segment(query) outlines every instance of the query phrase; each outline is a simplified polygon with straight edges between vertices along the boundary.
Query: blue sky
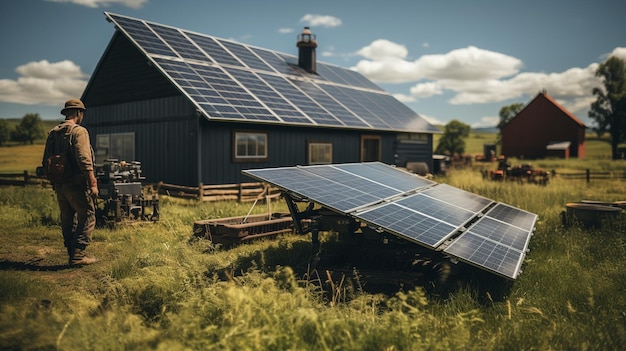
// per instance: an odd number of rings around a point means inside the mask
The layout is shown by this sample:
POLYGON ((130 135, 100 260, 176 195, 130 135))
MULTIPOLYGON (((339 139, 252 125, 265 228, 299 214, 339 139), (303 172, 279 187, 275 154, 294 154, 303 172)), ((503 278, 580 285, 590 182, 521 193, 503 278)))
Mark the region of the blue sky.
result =
POLYGON ((0 118, 19 118, 28 113, 37 113, 44 119, 59 119, 61 106, 66 99, 80 96, 114 33, 114 26, 105 20, 104 11, 120 14, 291 54, 297 55, 296 36, 308 25, 318 39, 317 60, 355 69, 381 86, 431 122, 444 124, 455 119, 475 127, 496 126, 500 107, 518 102, 526 104, 543 88, 555 99, 589 126, 594 124, 587 116, 593 97, 590 90, 601 83, 594 75, 598 65, 611 54, 626 59, 626 0, 571 1, 537 0, 514 1, 500 0, 442 0, 438 1, 404 0, 369 1, 365 0, 218 0, 9 0, 0 2, 0 45, 0 118))

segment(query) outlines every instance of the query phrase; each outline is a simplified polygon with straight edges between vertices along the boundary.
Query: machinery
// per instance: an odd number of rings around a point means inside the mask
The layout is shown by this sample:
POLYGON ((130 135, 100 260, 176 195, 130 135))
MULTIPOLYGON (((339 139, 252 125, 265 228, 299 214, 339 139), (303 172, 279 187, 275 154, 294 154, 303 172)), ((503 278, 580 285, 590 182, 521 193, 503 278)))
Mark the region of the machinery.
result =
POLYGON ((142 176, 141 163, 137 161, 131 162, 119 161, 115 159, 106 159, 103 164, 97 164, 95 170, 99 191, 96 209, 96 217, 97 225, 113 227, 118 223, 129 221, 157 221, 159 217, 159 205, 158 194, 154 189, 143 186, 142 181, 146 178, 142 176))
POLYGON ((530 183, 542 185, 547 185, 549 182, 549 173, 542 169, 535 169, 529 164, 523 164, 512 166, 508 163, 506 158, 501 155, 498 159, 498 166, 496 170, 483 171, 483 177, 491 180, 498 181, 511 180, 520 183, 530 183))

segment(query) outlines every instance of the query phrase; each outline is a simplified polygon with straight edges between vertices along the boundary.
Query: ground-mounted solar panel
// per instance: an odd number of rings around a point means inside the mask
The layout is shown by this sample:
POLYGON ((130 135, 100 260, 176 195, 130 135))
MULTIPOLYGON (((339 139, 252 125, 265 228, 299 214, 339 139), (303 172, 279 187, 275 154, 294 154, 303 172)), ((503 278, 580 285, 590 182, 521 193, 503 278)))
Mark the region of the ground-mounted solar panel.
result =
POLYGON ((433 249, 456 231, 457 227, 438 219, 424 214, 396 203, 387 203, 369 210, 355 214, 355 217, 377 227, 403 238, 424 245, 433 249))
POLYGON ((168 26, 105 12, 108 19, 150 59, 154 62, 199 109, 209 119, 264 122, 278 124, 313 125, 334 128, 412 132, 429 132, 440 133, 437 129, 406 106, 357 72, 321 62, 317 64, 318 72, 310 73, 298 66, 298 57, 168 26), (225 78, 220 74, 220 70, 228 71, 235 68, 256 73, 258 79, 236 80, 225 78), (195 68, 191 72, 184 72, 185 77, 181 78, 182 70, 172 69, 163 59, 181 61, 188 65, 213 66, 219 70, 195 68), (259 91, 258 78, 272 88, 273 92, 259 91), (275 94, 288 101, 289 107, 275 99, 275 94), (217 96, 227 101, 226 106, 212 100, 217 96), (248 81, 257 86, 247 87, 248 81), (160 63, 164 63, 169 67, 159 67, 160 63), (199 77, 192 78, 188 75, 195 74, 199 77), (186 80, 189 84, 183 84, 180 80, 186 80), (207 92, 213 88, 216 92, 207 92), (245 96, 252 93, 252 98, 245 96), (240 90, 244 87, 245 93, 240 90))
POLYGON ((257 169, 244 171, 243 173, 260 180, 267 181, 282 189, 296 194, 300 197, 319 203, 333 210, 346 213, 351 211, 356 207, 367 205, 376 202, 381 201, 379 197, 371 194, 365 190, 355 188, 329 179, 311 172, 301 167, 290 167, 278 169, 257 169))
POLYGON ((448 185, 435 182, 378 162, 371 162, 248 170, 242 172, 259 180, 273 184, 298 198, 316 202, 323 206, 356 219, 379 231, 383 231, 401 238, 447 254, 455 258, 509 279, 516 279, 522 265, 537 218, 536 214, 471 193, 448 185))
POLYGON ((537 217, 537 215, 502 203, 498 203, 464 233, 447 247, 444 251, 466 262, 484 267, 505 277, 515 279, 520 272, 520 268, 523 262, 537 217))

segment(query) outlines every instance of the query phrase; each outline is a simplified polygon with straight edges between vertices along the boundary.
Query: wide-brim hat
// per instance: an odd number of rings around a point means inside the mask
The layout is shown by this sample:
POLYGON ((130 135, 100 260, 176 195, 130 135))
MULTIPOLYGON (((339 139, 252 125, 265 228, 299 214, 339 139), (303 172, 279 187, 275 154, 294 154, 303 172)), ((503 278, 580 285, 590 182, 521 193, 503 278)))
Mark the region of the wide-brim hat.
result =
POLYGON ((66 111, 72 109, 77 109, 84 110, 86 109, 82 101, 78 99, 70 99, 65 102, 65 105, 61 112, 64 116, 66 111))

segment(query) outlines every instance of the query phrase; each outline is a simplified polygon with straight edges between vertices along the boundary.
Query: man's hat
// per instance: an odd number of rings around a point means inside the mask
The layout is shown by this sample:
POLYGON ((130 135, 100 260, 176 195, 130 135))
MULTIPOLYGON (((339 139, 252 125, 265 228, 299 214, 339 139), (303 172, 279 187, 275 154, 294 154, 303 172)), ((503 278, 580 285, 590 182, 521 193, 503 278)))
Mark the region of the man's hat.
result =
POLYGON ((72 109, 78 109, 85 110, 85 107, 82 101, 78 99, 70 99, 65 102, 65 107, 61 110, 61 114, 65 115, 65 111, 72 109))

